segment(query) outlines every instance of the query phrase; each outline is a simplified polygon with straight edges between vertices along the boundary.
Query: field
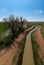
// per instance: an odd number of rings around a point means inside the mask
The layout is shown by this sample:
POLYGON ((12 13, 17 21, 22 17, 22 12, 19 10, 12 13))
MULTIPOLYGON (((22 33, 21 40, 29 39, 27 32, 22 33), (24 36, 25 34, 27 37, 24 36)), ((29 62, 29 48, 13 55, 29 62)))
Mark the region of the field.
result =
POLYGON ((43 49, 42 49, 43 48, 44 41, 43 40, 44 40, 44 23, 31 23, 34 24, 35 26, 38 26, 39 29, 39 25, 41 28, 40 28, 40 33, 38 29, 37 31, 32 33, 32 35, 31 35, 31 40, 32 40, 32 47, 33 47, 33 56, 34 56, 35 65, 44 65, 44 63, 42 59, 42 55, 43 55, 43 49), (40 52, 38 55, 39 49, 41 49, 40 52), (41 54, 41 57, 40 57, 40 54, 41 54), (36 35, 35 34, 36 34, 36 35), (38 40, 37 40, 38 39, 38 40), (42 50, 42 51, 41 51, 42 50), (42 53, 42 54, 41 54, 42 53))
MULTIPOLYGON (((25 30, 29 28, 29 26, 31 26, 34 25, 35 28, 37 26, 39 28, 40 27, 41 34, 40 32, 36 32, 39 31, 39 30, 34 31, 31 35, 32 48, 33 48, 33 58, 34 58, 34 63, 35 63, 35 65, 44 65, 44 62, 43 61, 44 58, 42 60, 38 54, 38 52, 40 48, 40 45, 42 46, 41 44, 39 45, 39 41, 36 39, 39 38, 39 35, 38 35, 40 33, 43 39, 44 39, 44 22, 28 22, 26 24, 27 25, 27 28, 25 28, 25 30), (35 35, 36 34, 36 35, 35 35), (38 35, 38 36, 37 35, 38 35)), ((6 23, 0 23, 0 50, 4 49, 8 44, 11 43, 12 40, 12 34, 10 34, 10 30, 7 28, 6 23)), ((22 58, 24 57, 22 56, 24 52, 24 43, 25 43, 26 39, 24 38, 23 41, 20 42, 23 43, 23 44, 19 44, 19 47, 16 48, 20 48, 21 50, 23 50, 22 52, 20 50, 18 51, 19 57, 21 60, 19 60, 17 59, 18 61, 16 61, 17 62, 19 63, 17 65, 21 64, 22 63, 22 58), (19 54, 20 51, 21 53, 19 54), (20 55, 21 55, 21 56, 20 55)), ((15 61, 16 58, 15 58, 16 56, 13 58, 13 64, 15 61)), ((23 35, 22 34, 20 38, 22 38, 23 35)), ((42 55, 44 55, 44 52, 42 52, 42 55)), ((44 50, 44 48, 42 49, 42 51, 44 50)), ((44 41, 42 43, 44 43, 44 41)), ((16 32, 19 33, 19 32, 16 32)), ((16 45, 17 46, 17 44, 16 45)), ((44 46, 44 44, 43 45, 44 46)), ((14 51, 14 49, 13 50, 14 51)), ((40 38, 41 38, 41 37, 40 38)), ((16 39, 16 38, 15 38, 16 39)), ((15 42, 16 43, 16 42, 15 42)), ((41 42, 40 42, 41 43, 41 42)), ((41 48, 42 48, 42 47, 41 48)), ((18 50, 18 49, 17 49, 18 50)), ((13 52, 14 53, 14 52, 13 52)), ((8 61, 8 60, 7 61, 8 61)))

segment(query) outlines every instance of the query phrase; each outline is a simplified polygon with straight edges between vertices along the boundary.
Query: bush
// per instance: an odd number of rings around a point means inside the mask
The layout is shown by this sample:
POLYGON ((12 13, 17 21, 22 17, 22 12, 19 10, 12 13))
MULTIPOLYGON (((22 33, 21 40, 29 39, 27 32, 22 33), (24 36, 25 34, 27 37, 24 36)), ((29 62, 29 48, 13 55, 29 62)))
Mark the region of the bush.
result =
POLYGON ((0 41, 0 49, 1 49, 10 45, 11 44, 12 36, 13 35, 9 35, 9 36, 4 37, 4 39, 0 41))

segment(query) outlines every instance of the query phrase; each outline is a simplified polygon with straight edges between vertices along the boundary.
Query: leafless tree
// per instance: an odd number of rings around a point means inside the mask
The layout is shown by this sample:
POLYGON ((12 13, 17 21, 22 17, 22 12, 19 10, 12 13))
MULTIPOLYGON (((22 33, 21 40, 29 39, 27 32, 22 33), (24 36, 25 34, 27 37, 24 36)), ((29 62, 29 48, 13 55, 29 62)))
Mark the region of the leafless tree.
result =
POLYGON ((20 17, 20 22, 19 29, 22 33, 24 30, 23 26, 24 24, 23 17, 20 17))
POLYGON ((4 18, 3 21, 6 22, 7 26, 8 24, 8 28, 10 28, 12 34, 12 38, 15 38, 16 34, 17 27, 18 25, 17 26, 18 20, 17 22, 12 14, 11 16, 8 17, 10 18, 4 18))

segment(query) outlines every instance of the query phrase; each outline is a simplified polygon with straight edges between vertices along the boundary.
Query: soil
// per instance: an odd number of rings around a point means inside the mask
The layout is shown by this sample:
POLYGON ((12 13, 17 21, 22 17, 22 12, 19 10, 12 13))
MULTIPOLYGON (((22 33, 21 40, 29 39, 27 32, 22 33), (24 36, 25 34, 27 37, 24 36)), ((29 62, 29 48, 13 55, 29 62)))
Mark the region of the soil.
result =
POLYGON ((26 40, 24 52, 22 65, 36 65, 34 63, 33 52, 31 39, 31 34, 29 33, 26 38, 26 40))
POLYGON ((44 63, 44 39, 41 33, 41 27, 39 25, 39 27, 35 32, 35 38, 39 46, 39 50, 38 53, 40 58, 44 63))

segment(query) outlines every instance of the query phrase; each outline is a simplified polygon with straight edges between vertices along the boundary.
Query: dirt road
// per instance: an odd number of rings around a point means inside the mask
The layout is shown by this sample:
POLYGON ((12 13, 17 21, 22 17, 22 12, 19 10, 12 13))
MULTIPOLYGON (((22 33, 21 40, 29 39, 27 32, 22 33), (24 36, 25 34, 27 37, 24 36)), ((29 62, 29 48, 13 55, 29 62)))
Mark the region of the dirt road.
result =
POLYGON ((31 41, 31 35, 29 34, 26 39, 26 41, 24 53, 23 61, 22 65, 34 65, 33 54, 31 41))
POLYGON ((31 36, 32 32, 34 32, 38 27, 37 26, 29 32, 26 39, 25 48, 23 57, 23 61, 22 65, 35 65, 34 62, 33 56, 33 52, 31 40, 31 36))
POLYGON ((35 35, 36 40, 39 46, 39 50, 38 53, 43 62, 44 62, 44 40, 41 33, 41 27, 39 26, 40 27, 36 30, 35 35))

